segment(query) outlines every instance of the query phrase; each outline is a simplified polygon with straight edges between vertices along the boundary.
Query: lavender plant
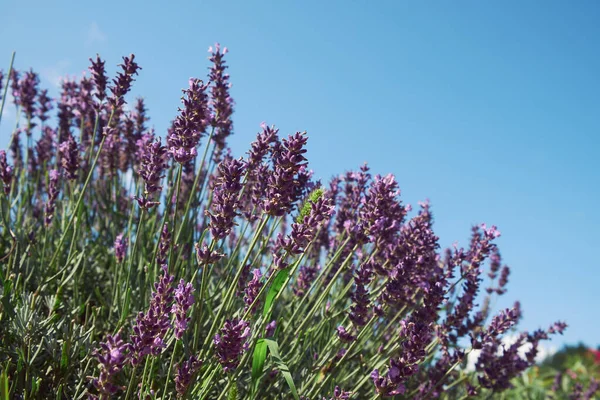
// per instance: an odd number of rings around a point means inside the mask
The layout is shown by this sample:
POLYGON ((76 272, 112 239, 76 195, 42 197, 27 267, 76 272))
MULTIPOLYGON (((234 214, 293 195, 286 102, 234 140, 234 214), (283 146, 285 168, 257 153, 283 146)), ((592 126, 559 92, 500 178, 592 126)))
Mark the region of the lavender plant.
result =
POLYGON ((233 104, 226 62, 227 50, 217 45, 209 49, 211 67, 207 79, 191 78, 171 128, 164 134, 166 147, 152 127, 142 98, 137 100, 133 113, 123 109, 134 78, 140 69, 133 55, 126 57, 111 85, 100 56, 90 62, 91 77, 63 81, 60 99, 51 99, 33 71, 0 73, 0 88, 12 90, 18 117, 8 151, 0 150, 1 209, 0 257, 2 286, 0 314, 0 398, 29 399, 39 398, 100 399, 119 398, 272 399, 487 398, 512 388, 514 379, 534 365, 538 345, 567 327, 560 321, 543 330, 519 333, 517 343, 507 347, 502 338, 513 333, 521 317, 520 305, 493 314, 490 299, 505 294, 511 269, 503 265, 495 241, 500 234, 496 227, 473 226, 470 244, 443 250, 433 230, 434 217, 429 203, 422 203, 416 212, 401 202, 399 184, 393 175, 371 175, 368 165, 335 177, 326 185, 314 179, 305 156, 309 137, 304 131, 281 137, 277 128, 263 124, 246 157, 233 158, 226 141, 233 132, 233 104), (468 353, 480 352, 474 370, 465 368, 468 353), (527 343, 530 350, 523 356, 516 350, 527 343), (23 131, 28 138, 24 147, 18 137, 23 131), (49 116, 56 103, 56 119, 49 116))

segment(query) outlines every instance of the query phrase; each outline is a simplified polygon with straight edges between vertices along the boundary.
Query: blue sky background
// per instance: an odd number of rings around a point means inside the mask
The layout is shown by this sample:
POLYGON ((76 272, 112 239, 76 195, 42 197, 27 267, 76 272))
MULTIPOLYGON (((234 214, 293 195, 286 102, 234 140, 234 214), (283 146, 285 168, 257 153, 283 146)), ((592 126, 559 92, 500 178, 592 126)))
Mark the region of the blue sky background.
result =
MULTIPOLYGON (((395 173, 400 184, 404 201, 413 204, 428 197, 432 202, 438 236, 446 247, 456 240, 466 247, 471 224, 485 222, 498 225, 503 235, 498 241, 505 262, 513 267, 508 292, 496 306, 508 306, 518 298, 526 311, 522 329, 545 327, 558 318, 568 321, 570 328, 555 344, 582 341, 592 346, 600 345, 600 265, 597 252, 600 242, 600 8, 598 1, 459 1, 416 2, 400 1, 178 1, 173 3, 138 1, 69 2, 65 1, 4 1, 0 6, 0 68, 7 70, 11 52, 17 50, 16 68, 33 68, 42 75, 42 85, 56 93, 59 76, 79 74, 88 67, 88 58, 99 52, 113 74, 122 56, 133 52, 143 68, 132 94, 145 96, 156 131, 164 133, 179 104, 180 92, 191 76, 203 78, 208 68, 207 47, 217 41, 229 47, 228 59, 236 104, 235 134, 231 142, 235 155, 243 155, 263 120, 277 125, 284 134, 306 129, 309 134, 309 162, 316 175, 325 179, 368 161, 374 173, 395 173)), ((6 147, 15 112, 10 106, 0 129, 0 148, 6 147)))

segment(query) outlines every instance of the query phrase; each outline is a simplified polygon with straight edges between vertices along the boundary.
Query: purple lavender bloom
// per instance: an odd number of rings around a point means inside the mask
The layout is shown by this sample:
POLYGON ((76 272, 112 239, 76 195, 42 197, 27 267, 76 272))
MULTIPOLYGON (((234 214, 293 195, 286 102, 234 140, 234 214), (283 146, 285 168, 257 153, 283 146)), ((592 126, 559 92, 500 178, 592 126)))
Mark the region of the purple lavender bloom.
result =
POLYGON ((228 67, 225 65, 224 56, 228 51, 226 47, 221 50, 220 44, 216 43, 214 48, 210 46, 209 51, 212 55, 208 58, 213 64, 210 70, 209 77, 211 84, 211 105, 213 110, 210 121, 211 125, 216 128, 212 139, 215 141, 215 157, 218 161, 222 152, 226 145, 226 139, 232 134, 233 126, 231 118, 234 102, 229 94, 229 90, 231 86, 229 82, 229 74, 224 73, 228 67))
POLYGON ((53 107, 52 103, 52 99, 48 95, 48 89, 43 89, 45 90, 41 90, 38 99, 39 106, 37 110, 37 114, 38 118, 42 121, 42 123, 46 121, 49 117, 48 115, 49 111, 51 111, 53 107))
POLYGON ((31 135, 31 127, 35 125, 31 122, 33 119, 36 113, 35 105, 38 92, 39 78, 37 74, 30 70, 25 73, 23 77, 19 82, 18 87, 19 91, 18 100, 28 122, 28 126, 26 129, 27 136, 31 135))
POLYGON ((267 325, 265 329, 265 337, 273 337, 274 334, 277 326, 276 320, 274 320, 267 324, 267 325))
POLYGON ((161 182, 164 177, 164 171, 167 165, 166 157, 167 151, 166 147, 161 145, 160 139, 145 144, 145 148, 141 152, 141 163, 139 173, 145 183, 145 187, 143 199, 137 199, 138 203, 143 209, 155 204, 153 198, 157 192, 162 190, 161 182))
POLYGON ((333 396, 328 400, 348 400, 352 394, 352 392, 342 390, 339 386, 335 386, 333 396))
POLYGON ((282 145, 278 142, 272 147, 272 159, 274 171, 266 177, 267 185, 263 209, 267 214, 275 216, 282 216, 286 214, 291 210, 294 203, 298 200, 298 196, 301 192, 299 189, 300 184, 297 178, 299 173, 307 166, 305 155, 306 151, 305 146, 307 142, 306 132, 298 132, 282 141, 282 145))
POLYGON ((71 125, 74 118, 73 105, 77 96, 78 87, 76 82, 72 80, 64 79, 61 84, 62 87, 60 100, 57 104, 58 116, 58 142, 62 143, 70 132, 71 125))
POLYGON ((240 296, 244 293, 251 269, 252 264, 248 263, 243 267, 237 284, 236 297, 240 296))
POLYGON ((348 331, 341 325, 337 327, 337 335, 340 340, 345 343, 350 343, 356 340, 356 335, 355 335, 348 331))
POLYGON ((308 265, 301 267, 296 281, 293 287, 293 291, 295 295, 299 297, 303 297, 307 292, 315 279, 320 269, 320 265, 308 265))
POLYGON ((557 321, 559 322, 555 322, 548 330, 548 333, 553 334, 557 333, 562 335, 564 331, 567 327, 568 326, 565 322, 557 321))
POLYGON ((193 295, 194 289, 191 283, 187 283, 183 279, 181 279, 178 286, 175 290, 175 302, 172 307, 171 311, 175 316, 176 319, 174 329, 176 338, 181 340, 191 318, 187 316, 187 312, 194 303, 194 297, 193 295))
POLYGON ((373 268, 371 263, 365 263, 356 271, 356 275, 354 278, 356 288, 351 297, 354 303, 350 309, 349 318, 353 323, 355 327, 360 327, 366 325, 367 321, 370 317, 370 305, 369 294, 367 287, 371 280, 373 275, 373 268))
POLYGON ((48 197, 47 201, 45 205, 45 225, 49 227, 54 217, 56 199, 57 199, 59 192, 58 185, 59 173, 57 169, 53 169, 49 171, 48 197))
POLYGON ((132 365, 138 365, 147 354, 158 355, 165 346, 163 339, 166 333, 171 326, 170 321, 170 313, 173 300, 173 289, 172 284, 174 277, 169 274, 166 265, 162 265, 163 274, 154 285, 154 290, 152 294, 149 308, 146 313, 140 312, 136 318, 131 337, 133 349, 132 365))
POLYGON ((106 96, 107 82, 107 77, 105 71, 105 61, 100 59, 98 54, 95 61, 90 58, 91 65, 89 69, 92 75, 92 79, 95 85, 95 95, 98 101, 95 105, 96 110, 99 111, 106 96))
POLYGON ((120 233, 116 238, 114 244, 114 252, 118 263, 122 263, 126 255, 127 251, 127 246, 128 246, 127 242, 123 236, 122 232, 121 235, 120 233))
POLYGON ((230 232, 234 225, 234 219, 238 215, 237 211, 239 202, 239 194, 242 188, 241 179, 244 169, 244 163, 240 160, 227 158, 220 163, 218 168, 219 174, 213 192, 213 198, 211 206, 211 212, 207 212, 210 218, 210 230, 214 239, 221 239, 227 236, 230 232))
POLYGON ((108 335, 106 341, 100 343, 100 351, 94 350, 93 354, 99 362, 100 373, 98 378, 92 379, 92 384, 98 392, 98 395, 92 395, 92 398, 102 400, 112 399, 119 391, 125 388, 115 384, 115 376, 120 373, 130 356, 131 345, 123 342, 120 337, 119 333, 113 336, 108 335))
MULTIPOLYGON (((253 277, 248 283, 246 287, 244 292, 244 296, 245 310, 248 310, 257 297, 259 293, 262 286, 261 277, 262 279, 262 274, 259 269, 253 269, 252 272, 253 277)), ((252 308, 252 312, 255 312, 261 302, 257 301, 252 308)))
POLYGON ((121 108, 121 106, 125 104, 124 96, 128 93, 131 87, 131 83, 134 81, 133 76, 137 74, 139 69, 141 69, 134 60, 135 56, 132 54, 128 57, 123 57, 123 64, 118 65, 124 70, 117 75, 117 79, 113 79, 113 85, 110 89, 112 93, 108 100, 113 109, 121 108))
POLYGON ((207 245, 201 247, 197 242, 195 245, 198 263, 202 265, 207 265, 212 264, 224 257, 224 254, 219 253, 215 250, 210 250, 207 245))
POLYGON ((301 254, 310 241, 313 240, 316 233, 320 227, 328 222, 330 218, 334 213, 334 206, 331 198, 327 196, 322 196, 315 202, 310 203, 311 208, 309 213, 302 219, 301 223, 293 223, 290 235, 284 239, 282 238, 279 240, 281 248, 287 251, 291 254, 301 254))
POLYGON ((182 164, 196 157, 197 153, 196 147, 205 131, 208 124, 208 98, 206 94, 207 85, 198 79, 192 78, 189 82, 189 89, 183 91, 184 93, 182 100, 184 107, 179 109, 180 113, 173 123, 173 128, 167 133, 167 143, 169 150, 176 162, 182 164))
POLYGON ((584 393, 582 398, 584 399, 582 400, 589 400, 593 398, 594 398, 595 393, 600 389, 600 381, 599 381, 594 378, 592 378, 590 384, 588 388, 584 393))
POLYGON ((162 230, 159 242, 158 251, 156 257, 156 262, 160 265, 165 265, 167 262, 167 258, 171 245, 172 241, 172 237, 168 227, 168 223, 165 223, 162 230))
POLYGON ((135 136, 141 137, 145 133, 147 128, 145 124, 149 119, 143 98, 137 98, 136 101, 135 110, 132 115, 135 123, 135 136))
POLYGON ((215 335, 214 340, 215 350, 218 360, 223 367, 224 372, 231 372, 235 370, 239 363, 239 359, 244 352, 248 349, 249 345, 246 341, 250 335, 249 323, 243 320, 236 319, 232 320, 226 320, 223 328, 220 330, 220 334, 215 335))
POLYGON ((248 156, 246 163, 247 170, 251 171, 260 165, 268 154, 271 145, 277 141, 279 129, 276 129, 275 126, 267 126, 265 123, 261 124, 262 130, 257 136, 256 140, 251 143, 251 149, 247 152, 248 156))
POLYGON ((407 212, 398 199, 400 192, 398 185, 393 175, 390 174, 384 177, 377 175, 369 191, 365 196, 363 200, 363 205, 360 215, 361 221, 370 240, 380 246, 384 246, 394 242, 399 227, 402 223, 407 212))
POLYGON ((177 397, 184 397, 193 378, 196 373, 200 368, 202 364, 202 361, 197 359, 193 354, 186 361, 181 364, 176 366, 176 372, 175 381, 176 387, 177 397))
POLYGON ((19 100, 20 92, 19 84, 20 78, 20 72, 17 70, 13 68, 10 72, 9 76, 11 91, 13 98, 14 103, 17 107, 20 103, 20 98, 19 100))
POLYGON ((6 153, 4 150, 0 150, 0 179, 2 182, 5 195, 8 196, 11 190, 11 184, 13 175, 13 171, 12 166, 8 165, 6 153))
POLYGON ((59 145, 59 150, 61 162, 64 171, 67 179, 72 180, 76 180, 78 176, 79 164, 79 149, 78 145, 72 135, 69 134, 66 140, 59 145))
POLYGON ((508 266, 504 266, 501 271, 500 278, 498 282, 498 288, 496 288, 496 293, 499 295, 505 294, 506 290, 505 288, 508 282, 508 277, 510 273, 510 269, 508 266))

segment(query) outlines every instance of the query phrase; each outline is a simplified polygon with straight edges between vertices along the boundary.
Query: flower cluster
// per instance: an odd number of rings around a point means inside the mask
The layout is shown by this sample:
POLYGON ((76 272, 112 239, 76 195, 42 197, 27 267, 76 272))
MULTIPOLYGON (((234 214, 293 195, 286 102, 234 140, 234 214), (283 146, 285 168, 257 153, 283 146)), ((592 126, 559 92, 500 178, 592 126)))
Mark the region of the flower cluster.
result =
POLYGON ((249 345, 247 341, 250 335, 250 327, 247 321, 236 319, 231 320, 226 320, 220 334, 215 335, 213 342, 215 347, 215 352, 219 362, 222 365, 224 372, 230 372, 236 369, 239 363, 240 356, 247 350, 249 345))
POLYGON ((181 340, 191 318, 186 316, 188 311, 194 303, 194 298, 193 293, 195 290, 191 283, 187 283, 182 279, 180 281, 178 286, 175 290, 175 300, 171 311, 175 316, 175 322, 174 329, 176 338, 181 340))
POLYGON ((163 265, 162 269, 163 273, 158 282, 155 283, 149 308, 146 313, 140 312, 136 318, 136 320, 131 338, 132 342, 132 363, 139 364, 146 355, 155 355, 159 354, 165 346, 163 339, 166 333, 171 326, 170 317, 171 306, 173 301, 173 291, 172 284, 174 277, 168 273, 167 267, 163 265))
POLYGON ((115 378, 129 360, 131 348, 131 345, 125 343, 121 338, 119 333, 113 336, 108 335, 105 342, 100 342, 100 351, 95 351, 94 354, 100 365, 99 367, 100 371, 99 377, 92 379, 92 384, 98 392, 98 395, 92 395, 92 399, 107 400, 113 398, 119 390, 125 389, 115 384, 115 378))
POLYGON ((167 136, 167 145, 169 150, 175 161, 182 164, 196 157, 197 153, 196 147, 205 131, 208 124, 208 98, 206 91, 208 85, 204 84, 201 80, 192 78, 189 82, 189 88, 183 91, 184 95, 182 99, 184 107, 179 110, 180 112, 167 136))
POLYGON ((140 147, 140 154, 141 164, 138 172, 144 181, 145 185, 144 196, 136 199, 141 208, 148 209, 157 204, 153 197, 162 190, 161 182, 164 177, 163 173, 167 165, 166 157, 167 153, 166 147, 161 145, 160 139, 152 141, 147 141, 137 140, 140 147))
POLYGON ((6 153, 4 150, 0 150, 0 180, 3 184, 3 189, 6 196, 10 195, 11 188, 11 184, 13 175, 13 171, 12 166, 8 165, 6 153))
MULTIPOLYGON (((113 81, 113 85, 110 88, 111 94, 108 99, 109 102, 114 110, 119 108, 125 104, 124 96, 129 92, 133 80, 133 76, 138 74, 138 70, 142 68, 134 61, 136 55, 132 54, 128 57, 123 57, 123 64, 118 65, 122 68, 122 70, 113 81)), ((100 98, 102 95, 102 78, 103 62, 101 66, 99 58, 96 60, 97 64, 92 63, 92 71, 94 73, 94 77, 97 93, 96 95, 101 102, 100 98)))
POLYGON ((219 165, 218 169, 219 175, 213 191, 213 199, 211 207, 212 211, 206 213, 210 219, 210 230, 214 239, 221 239, 227 236, 230 232, 234 225, 234 219, 238 215, 237 211, 240 191, 242 190, 241 178, 244 171, 244 163, 240 160, 229 158, 225 158, 219 165))
POLYGON ((233 125, 231 118, 233 111, 233 100, 229 94, 229 90, 231 86, 229 82, 230 76, 224 71, 228 68, 225 64, 224 57, 228 51, 226 47, 222 48, 218 42, 214 47, 210 47, 208 51, 212 54, 208 59, 213 63, 209 73, 209 78, 211 82, 211 102, 212 113, 210 119, 210 123, 215 129, 213 137, 215 144, 215 158, 219 160, 227 139, 232 133, 233 125))

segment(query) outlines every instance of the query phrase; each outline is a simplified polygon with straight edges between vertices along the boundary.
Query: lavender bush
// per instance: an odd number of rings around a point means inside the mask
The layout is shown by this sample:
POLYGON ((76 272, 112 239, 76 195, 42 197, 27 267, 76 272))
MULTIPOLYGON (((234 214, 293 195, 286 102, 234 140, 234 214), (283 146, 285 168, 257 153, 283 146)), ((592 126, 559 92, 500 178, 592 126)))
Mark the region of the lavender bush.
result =
POLYGON ((505 294, 510 270, 503 265, 495 240, 501 234, 495 226, 473 226, 469 243, 443 250, 433 230, 434 220, 430 203, 420 203, 415 210, 400 201, 399 185, 393 175, 373 175, 366 164, 323 183, 314 179, 305 156, 308 137, 304 131, 282 136, 275 127, 263 124, 245 157, 233 158, 226 139, 235 132, 225 47, 210 47, 210 72, 206 79, 191 78, 171 128, 161 136, 151 128, 143 98, 126 108, 130 88, 141 69, 133 55, 124 58, 116 78, 109 79, 100 55, 90 62, 90 75, 63 81, 60 99, 50 99, 34 71, 0 71, 3 104, 10 89, 19 117, 7 150, 0 151, 1 210, 0 399, 68 398, 217 399, 404 399, 489 397, 513 388, 513 380, 534 364, 539 344, 567 327, 559 321, 545 329, 518 333, 517 343, 507 346, 502 339, 513 332, 521 317, 520 305, 492 314, 491 299, 505 294), (474 369, 466 368, 467 355, 473 351, 480 352, 474 369), (527 343, 529 350, 523 355, 516 351, 527 343))

